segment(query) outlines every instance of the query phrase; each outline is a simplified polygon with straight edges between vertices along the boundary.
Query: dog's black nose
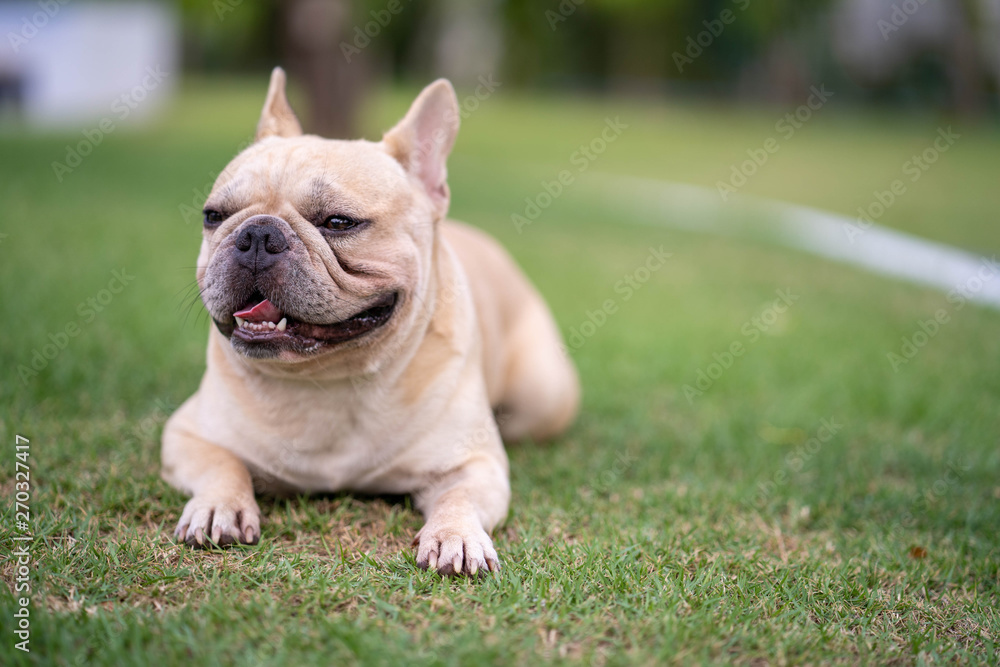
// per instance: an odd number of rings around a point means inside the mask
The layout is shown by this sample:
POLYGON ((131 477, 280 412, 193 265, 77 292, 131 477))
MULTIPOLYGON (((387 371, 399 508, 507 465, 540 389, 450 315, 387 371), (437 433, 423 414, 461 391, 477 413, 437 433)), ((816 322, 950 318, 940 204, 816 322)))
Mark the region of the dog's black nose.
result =
POLYGON ((245 223, 235 242, 236 253, 238 262, 243 266, 253 271, 264 271, 271 267, 289 247, 286 239, 279 226, 281 220, 273 216, 262 215, 249 218, 245 223))

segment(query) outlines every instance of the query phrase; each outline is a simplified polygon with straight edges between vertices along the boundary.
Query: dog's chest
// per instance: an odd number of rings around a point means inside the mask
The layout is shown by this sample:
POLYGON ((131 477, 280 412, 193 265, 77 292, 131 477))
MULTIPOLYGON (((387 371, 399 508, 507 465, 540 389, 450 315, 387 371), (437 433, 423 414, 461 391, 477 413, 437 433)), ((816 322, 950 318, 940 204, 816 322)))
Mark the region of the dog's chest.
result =
POLYGON ((359 396, 351 392, 325 391, 317 387, 315 392, 285 396, 279 400, 272 392, 267 401, 247 401, 246 397, 237 405, 209 407, 204 417, 210 422, 214 440, 223 443, 243 460, 258 477, 294 489, 317 492, 347 490, 378 492, 397 492, 411 482, 410 472, 396 464, 400 456, 417 437, 414 427, 421 419, 394 404, 390 397, 359 396), (225 415, 225 419, 213 419, 212 414, 225 415))

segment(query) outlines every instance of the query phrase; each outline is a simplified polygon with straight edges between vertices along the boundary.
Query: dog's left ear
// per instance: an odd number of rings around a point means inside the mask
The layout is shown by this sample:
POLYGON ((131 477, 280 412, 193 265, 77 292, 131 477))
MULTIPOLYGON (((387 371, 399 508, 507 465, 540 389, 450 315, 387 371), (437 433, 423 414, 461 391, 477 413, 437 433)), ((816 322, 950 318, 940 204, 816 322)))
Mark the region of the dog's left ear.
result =
POLYGON ((279 67, 275 67, 271 76, 269 88, 260 119, 257 127, 256 142, 271 136, 284 137, 294 137, 302 134, 301 126, 289 104, 285 94, 286 78, 284 70, 279 67))
POLYGON ((451 83, 445 79, 439 79, 426 87, 415 100, 404 118, 393 128, 384 135, 383 142, 389 152, 409 173, 420 181, 434 205, 437 217, 443 217, 447 210, 450 197, 447 181, 446 161, 456 138, 460 122, 458 101, 451 83))

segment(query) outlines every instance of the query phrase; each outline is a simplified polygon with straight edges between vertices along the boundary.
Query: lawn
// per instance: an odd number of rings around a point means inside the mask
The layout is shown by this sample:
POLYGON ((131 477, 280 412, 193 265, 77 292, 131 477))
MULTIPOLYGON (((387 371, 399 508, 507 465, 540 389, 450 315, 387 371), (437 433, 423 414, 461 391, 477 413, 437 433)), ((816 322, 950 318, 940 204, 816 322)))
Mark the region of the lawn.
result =
MULTIPOLYGON (((412 664, 529 663, 562 659, 589 663, 995 663, 1000 649, 1000 312, 948 301, 945 295, 750 240, 726 239, 649 226, 633 206, 600 196, 580 177, 519 232, 511 220, 553 180, 615 118, 628 126, 587 169, 712 186, 772 134, 785 109, 742 112, 720 106, 522 96, 502 86, 468 115, 451 163, 452 215, 486 229, 503 241, 549 299, 581 372, 585 395, 579 422, 558 442, 510 448, 513 494, 511 515, 494 537, 504 570, 480 581, 442 579, 417 568, 409 544, 422 521, 405 499, 339 496, 263 500, 264 537, 258 547, 195 553, 168 538, 186 499, 159 479, 159 435, 165 417, 196 388, 203 368, 208 319, 191 297, 200 222, 190 211, 237 148, 251 136, 266 83, 190 82, 170 113, 143 130, 117 129, 59 183, 51 167, 80 136, 0 135, 0 275, 4 284, 0 432, 7 455, 0 470, 4 502, 0 530, 0 664, 412 664), (31 439, 31 654, 15 650, 15 450, 16 433, 31 439), (887 358, 942 308, 948 317, 907 362, 894 368, 887 358), (658 271, 640 271, 654 247, 673 255, 658 271)), ((904 163, 931 144, 939 127, 951 126, 962 136, 878 222, 989 255, 998 251, 1000 131, 946 119, 865 115, 833 99, 787 141, 740 191, 852 214, 902 173, 904 163)), ((412 91, 393 91, 374 100, 364 122, 373 138, 403 112, 412 91)))

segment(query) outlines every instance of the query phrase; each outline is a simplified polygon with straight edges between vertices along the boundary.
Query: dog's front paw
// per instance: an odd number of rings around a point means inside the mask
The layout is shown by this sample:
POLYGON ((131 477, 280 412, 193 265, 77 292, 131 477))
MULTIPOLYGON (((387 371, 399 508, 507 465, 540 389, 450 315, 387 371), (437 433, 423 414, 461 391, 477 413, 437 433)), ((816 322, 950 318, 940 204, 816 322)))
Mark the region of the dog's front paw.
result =
POLYGON ((260 536, 260 511, 254 497, 230 497, 218 495, 203 494, 194 496, 186 505, 174 533, 176 538, 195 548, 206 548, 212 545, 225 546, 236 544, 256 544, 260 536))
POLYGON ((426 524, 418 533, 413 542, 418 547, 416 561, 418 566, 424 569, 436 569, 440 575, 475 575, 481 571, 497 572, 500 568, 499 559, 489 536, 475 520, 459 523, 426 524))

